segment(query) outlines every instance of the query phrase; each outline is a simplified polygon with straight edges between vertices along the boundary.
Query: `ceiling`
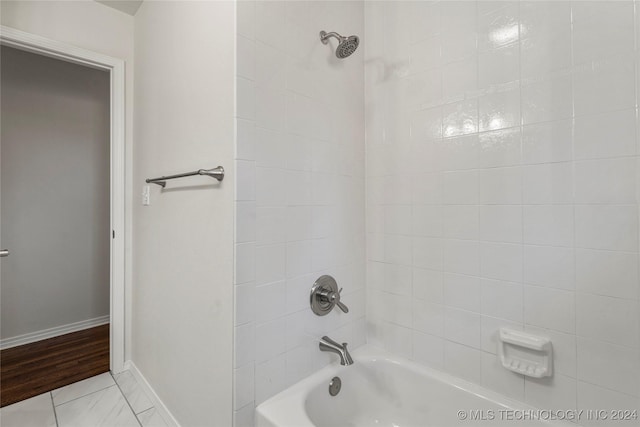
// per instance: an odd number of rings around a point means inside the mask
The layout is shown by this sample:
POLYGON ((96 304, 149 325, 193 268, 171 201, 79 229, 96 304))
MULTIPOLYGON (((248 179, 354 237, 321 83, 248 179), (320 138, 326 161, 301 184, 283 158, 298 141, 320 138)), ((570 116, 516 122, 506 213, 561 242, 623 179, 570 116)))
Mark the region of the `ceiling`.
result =
POLYGON ((137 11, 142 3, 143 0, 95 0, 97 2, 116 9, 133 16, 137 11))

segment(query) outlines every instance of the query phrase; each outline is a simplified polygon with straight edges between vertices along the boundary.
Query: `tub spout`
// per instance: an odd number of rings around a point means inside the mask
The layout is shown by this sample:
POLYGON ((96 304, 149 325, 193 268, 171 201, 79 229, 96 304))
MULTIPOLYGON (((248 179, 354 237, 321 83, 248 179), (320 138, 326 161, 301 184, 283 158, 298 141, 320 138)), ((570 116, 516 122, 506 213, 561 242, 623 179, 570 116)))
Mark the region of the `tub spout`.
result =
POLYGON ((347 348, 347 343, 340 344, 334 341, 327 336, 323 336, 319 343, 319 347, 321 351, 336 353, 340 356, 341 364, 345 366, 352 365, 354 362, 347 348))

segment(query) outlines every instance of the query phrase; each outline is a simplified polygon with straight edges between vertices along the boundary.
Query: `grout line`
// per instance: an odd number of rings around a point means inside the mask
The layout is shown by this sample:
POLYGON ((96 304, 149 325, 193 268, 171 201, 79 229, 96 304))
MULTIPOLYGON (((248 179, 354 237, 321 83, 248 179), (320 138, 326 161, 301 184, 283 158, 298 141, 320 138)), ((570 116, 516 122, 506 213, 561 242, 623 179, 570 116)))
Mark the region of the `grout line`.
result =
MULTIPOLYGON (((120 392, 122 397, 123 397, 127 405, 130 409, 135 418, 137 423, 142 427, 142 425, 130 403, 127 397, 116 380, 114 375, 111 371, 110 373, 114 381, 116 386, 120 392)), ((135 382, 135 377, 134 380, 135 382)), ((137 380, 136 383, 137 385, 137 380)))
POLYGON ((56 423, 56 426, 59 427, 58 419, 57 416, 56 407, 53 401, 53 397, 52 392, 49 392, 51 402, 54 414, 54 418, 56 423))
POLYGON ((99 392, 101 392, 107 389, 115 386, 115 384, 111 384, 113 385, 108 386, 92 392, 75 398, 65 402, 58 405, 54 405, 55 407, 59 407, 83 398, 99 392))
POLYGON ((575 357, 575 372, 576 380, 574 389, 575 397, 575 407, 579 407, 578 400, 578 358, 579 358, 577 329, 578 320, 577 299, 575 291, 577 284, 576 275, 577 277, 577 268, 576 221, 576 183, 575 128, 576 119, 575 108, 575 71, 576 69, 574 48, 575 46, 574 7, 573 2, 570 6, 570 33, 571 89, 571 105, 572 109, 571 124, 571 177, 572 181, 571 192, 571 198, 573 214, 573 234, 572 238, 573 248, 573 287, 574 291, 573 296, 574 314, 573 318, 574 326, 573 336, 575 337, 574 345, 575 357))
MULTIPOLYGON (((57 405, 54 404, 54 406, 62 406, 79 399, 90 395, 107 389, 116 385, 114 379, 114 384, 107 386, 83 395, 64 402, 57 405)), ((52 393, 52 401, 53 399, 53 390, 52 393)), ((91 377, 87 379, 90 379, 95 377, 91 377)), ((73 383, 69 385, 72 385, 77 383, 73 383)), ((80 380, 83 381, 85 380, 80 380)))
MULTIPOLYGON (((519 166, 520 190, 520 209, 521 244, 520 242, 521 268, 520 274, 521 280, 521 322, 515 323, 524 330, 526 329, 525 308, 527 304, 525 284, 525 250, 526 246, 525 229, 525 169, 526 171, 524 148, 525 126, 523 95, 522 49, 522 21, 521 4, 518 3, 518 76, 520 120, 520 162, 519 166)), ((522 400, 526 402, 527 382, 527 376, 523 375, 521 384, 522 400)))

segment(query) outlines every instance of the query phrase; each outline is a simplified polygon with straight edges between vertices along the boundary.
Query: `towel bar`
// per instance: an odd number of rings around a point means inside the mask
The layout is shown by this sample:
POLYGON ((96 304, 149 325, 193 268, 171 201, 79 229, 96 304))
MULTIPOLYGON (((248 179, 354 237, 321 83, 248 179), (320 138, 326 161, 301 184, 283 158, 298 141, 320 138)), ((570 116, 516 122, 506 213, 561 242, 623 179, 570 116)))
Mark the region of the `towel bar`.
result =
POLYGON ((222 181, 224 177, 225 172, 223 166, 219 166, 212 169, 200 169, 196 171, 179 174, 164 176, 157 178, 146 179, 146 183, 153 183, 159 185, 164 188, 166 185, 166 180, 168 180, 198 175, 203 175, 211 177, 217 179, 218 181, 222 181))

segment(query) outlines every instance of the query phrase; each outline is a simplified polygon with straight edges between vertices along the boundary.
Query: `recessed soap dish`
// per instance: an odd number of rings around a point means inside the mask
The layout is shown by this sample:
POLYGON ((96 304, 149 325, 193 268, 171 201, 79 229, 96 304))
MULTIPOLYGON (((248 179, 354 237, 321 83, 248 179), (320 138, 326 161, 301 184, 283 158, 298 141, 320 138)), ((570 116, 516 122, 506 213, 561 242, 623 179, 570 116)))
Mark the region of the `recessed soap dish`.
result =
POLYGON ((549 338, 543 337, 520 331, 507 328, 501 328, 499 332, 498 349, 498 355, 503 367, 507 369, 530 377, 539 378, 550 376, 552 375, 553 355, 552 344, 549 338))

